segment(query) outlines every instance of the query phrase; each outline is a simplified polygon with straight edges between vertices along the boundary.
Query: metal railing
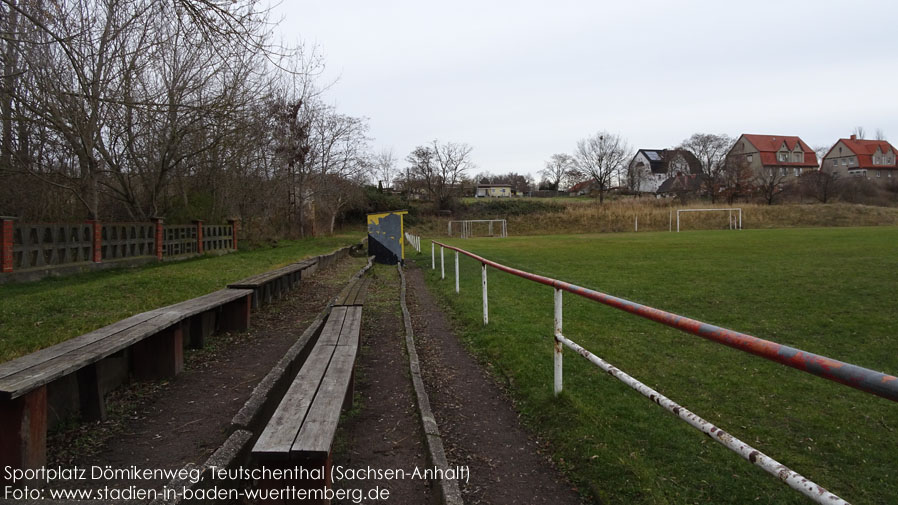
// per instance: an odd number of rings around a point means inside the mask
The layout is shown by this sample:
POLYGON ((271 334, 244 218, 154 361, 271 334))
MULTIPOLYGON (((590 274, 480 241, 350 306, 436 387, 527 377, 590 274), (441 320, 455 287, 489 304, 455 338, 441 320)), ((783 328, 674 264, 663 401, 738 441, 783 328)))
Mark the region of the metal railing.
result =
POLYGON ((407 242, 419 253, 421 252, 420 237, 409 233, 405 231, 405 237, 407 242))
POLYGON ((612 376, 618 379, 753 464, 758 466, 817 503, 834 504, 847 504, 847 502, 753 447, 690 411, 597 356, 563 335, 562 330, 563 308, 561 294, 565 291, 682 331, 756 355, 893 401, 898 401, 898 378, 854 365, 685 317, 562 281, 506 266, 462 249, 432 240, 432 269, 436 268, 435 245, 440 247, 441 279, 445 279, 445 248, 455 252, 455 291, 459 294, 459 253, 481 262, 481 275, 484 325, 489 324, 487 270, 488 266, 504 272, 554 288, 554 391, 557 396, 563 388, 563 347, 567 346, 612 376))

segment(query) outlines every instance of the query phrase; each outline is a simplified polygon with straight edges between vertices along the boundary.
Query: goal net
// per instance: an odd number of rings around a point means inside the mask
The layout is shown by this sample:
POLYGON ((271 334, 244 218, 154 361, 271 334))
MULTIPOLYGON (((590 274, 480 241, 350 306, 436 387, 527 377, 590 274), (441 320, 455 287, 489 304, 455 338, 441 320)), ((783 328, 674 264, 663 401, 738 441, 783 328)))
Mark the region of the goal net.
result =
POLYGON ((681 228, 681 213, 688 213, 692 212, 696 213, 705 212, 718 212, 726 215, 728 229, 742 229, 742 208, 715 208, 713 209, 678 209, 676 212, 676 231, 679 232, 681 228))

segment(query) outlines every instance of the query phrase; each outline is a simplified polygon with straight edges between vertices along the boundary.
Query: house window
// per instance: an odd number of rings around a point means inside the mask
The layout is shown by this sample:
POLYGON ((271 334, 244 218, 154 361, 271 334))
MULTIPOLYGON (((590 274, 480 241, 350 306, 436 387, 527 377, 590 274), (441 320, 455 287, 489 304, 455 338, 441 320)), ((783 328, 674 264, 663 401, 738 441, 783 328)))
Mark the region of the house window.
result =
POLYGON ((794 154, 793 152, 793 161, 796 162, 803 162, 803 153, 799 152, 795 152, 794 154))
POLYGON ((880 165, 880 157, 877 155, 875 155, 873 159, 873 163, 876 165, 880 165))
POLYGON ((781 167, 781 174, 782 176, 786 176, 787 174, 787 168, 785 167, 781 167))
POLYGON ((838 160, 836 159, 832 159, 831 161, 831 165, 834 167, 836 167, 838 164, 838 160))
POLYGON ((848 159, 846 158, 842 158, 842 164, 843 166, 847 166, 848 162, 848 159))
POLYGON ((753 160, 753 156, 752 154, 748 154, 746 157, 746 159, 748 162, 752 162, 753 160))
POLYGON ((771 177, 775 175, 775 169, 773 168, 769 168, 768 173, 769 171, 769 176, 771 176, 771 177))
POLYGON ((778 157, 779 161, 784 162, 788 161, 788 153, 778 153, 778 157))
POLYGON ((856 164, 856 160, 853 156, 852 158, 849 158, 849 165, 851 165, 852 166, 856 164))
POLYGON ((801 175, 801 168, 796 167, 795 169, 794 167, 794 175, 797 177, 801 175))
POLYGON ((881 176, 882 170, 877 170, 876 173, 877 178, 880 178, 881 176))

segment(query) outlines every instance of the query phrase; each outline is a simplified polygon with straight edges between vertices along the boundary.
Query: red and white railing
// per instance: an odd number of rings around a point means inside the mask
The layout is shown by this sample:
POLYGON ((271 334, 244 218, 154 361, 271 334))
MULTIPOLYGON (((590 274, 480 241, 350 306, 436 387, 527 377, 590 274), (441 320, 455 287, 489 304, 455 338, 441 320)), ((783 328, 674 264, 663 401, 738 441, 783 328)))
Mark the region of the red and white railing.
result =
POLYGON ((563 388, 563 347, 567 346, 603 370, 734 452, 773 475, 815 502, 823 504, 848 504, 844 500, 687 409, 595 355, 562 334, 563 309, 562 294, 565 291, 715 342, 719 343, 894 401, 898 401, 898 378, 882 373, 685 317, 562 281, 516 269, 487 259, 465 250, 434 241, 432 245, 432 269, 436 267, 435 246, 440 248, 441 279, 445 279, 444 249, 455 251, 455 291, 459 294, 459 253, 481 262, 483 313, 484 325, 489 323, 488 309, 487 266, 498 270, 554 288, 554 391, 557 396, 563 388))

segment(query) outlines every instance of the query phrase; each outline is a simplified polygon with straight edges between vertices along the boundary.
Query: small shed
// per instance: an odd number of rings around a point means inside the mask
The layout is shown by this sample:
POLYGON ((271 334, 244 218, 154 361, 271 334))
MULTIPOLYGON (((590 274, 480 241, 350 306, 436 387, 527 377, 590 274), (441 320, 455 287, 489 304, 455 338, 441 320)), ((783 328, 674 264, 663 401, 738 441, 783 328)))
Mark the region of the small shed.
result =
POLYGON ((375 256, 375 262, 392 265, 404 260, 404 226, 403 217, 407 212, 406 210, 367 214, 368 236, 368 256, 375 256))

